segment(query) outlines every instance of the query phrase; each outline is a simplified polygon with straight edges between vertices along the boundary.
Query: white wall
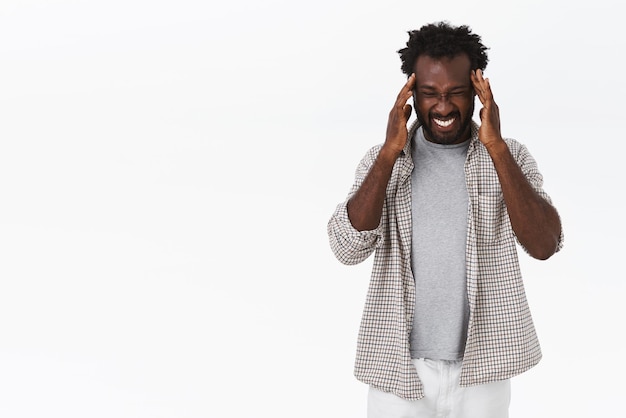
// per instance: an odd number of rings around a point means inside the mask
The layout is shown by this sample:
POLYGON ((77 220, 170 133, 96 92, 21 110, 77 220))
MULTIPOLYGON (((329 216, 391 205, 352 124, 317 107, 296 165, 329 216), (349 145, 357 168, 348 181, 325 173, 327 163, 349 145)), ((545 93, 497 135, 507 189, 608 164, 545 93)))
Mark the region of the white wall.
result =
POLYGON ((623 268, 624 100, 626 90, 620 58, 626 44, 616 0, 583 1, 447 2, 321 0, 316 2, 279 1, 218 3, 195 0, 2 1, 0 15, 0 416, 5 417, 363 417, 366 387, 352 377, 356 335, 372 260, 351 268, 339 264, 331 255, 326 236, 326 220, 349 189, 356 164, 368 147, 383 140, 388 112, 403 82, 397 50, 405 46, 407 31, 438 19, 471 26, 491 49, 488 74, 501 111, 503 134, 524 141, 537 160, 566 229, 566 248, 549 261, 539 263, 521 254, 529 298, 545 356, 539 367, 515 379, 511 417, 616 416, 624 389, 622 352, 625 285, 623 268))

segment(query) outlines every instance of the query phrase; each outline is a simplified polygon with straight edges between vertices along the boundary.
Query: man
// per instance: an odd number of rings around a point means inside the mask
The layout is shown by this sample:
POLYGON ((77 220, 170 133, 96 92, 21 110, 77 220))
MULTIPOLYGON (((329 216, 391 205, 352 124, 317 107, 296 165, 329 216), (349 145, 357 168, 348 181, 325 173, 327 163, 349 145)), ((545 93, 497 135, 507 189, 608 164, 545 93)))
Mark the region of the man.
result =
POLYGON ((534 258, 545 260, 561 249, 563 241, 559 216, 542 187, 542 177, 532 156, 518 141, 501 137, 499 114, 488 79, 482 75, 489 59, 480 38, 466 26, 455 27, 441 21, 410 32, 406 48, 399 50, 403 71, 408 77, 389 115, 385 142, 369 150, 356 170, 356 180, 345 202, 339 205, 327 225, 331 247, 337 258, 345 264, 358 264, 375 251, 373 270, 359 333, 355 370, 356 378, 370 385, 368 400, 368 417, 508 417, 511 378, 535 366, 542 356, 527 303, 517 256, 516 241, 534 258), (472 119, 476 95, 482 105, 479 127, 472 119), (406 125, 413 109, 407 103, 412 97, 417 119, 409 130, 406 125))

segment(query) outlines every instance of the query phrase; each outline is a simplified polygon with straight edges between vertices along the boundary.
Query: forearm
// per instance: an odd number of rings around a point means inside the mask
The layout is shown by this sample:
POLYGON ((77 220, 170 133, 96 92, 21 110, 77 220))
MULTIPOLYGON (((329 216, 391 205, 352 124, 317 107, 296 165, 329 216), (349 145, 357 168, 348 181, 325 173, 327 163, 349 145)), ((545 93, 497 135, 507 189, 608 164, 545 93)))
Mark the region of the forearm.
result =
POLYGON ((385 141, 369 171, 357 191, 350 199, 347 204, 348 217, 353 227, 359 231, 366 231, 376 229, 380 223, 388 184, 392 173, 395 162, 407 143, 408 137, 407 122, 411 114, 412 107, 406 102, 412 97, 416 74, 412 74, 398 94, 393 107, 389 114, 385 141))
POLYGON ((500 141, 487 147, 495 167, 499 180, 512 227, 520 243, 528 252, 532 256, 539 259, 547 259, 556 252, 561 231, 560 219, 555 208, 534 190, 510 152, 504 141, 500 141))
POLYGON ((399 154, 383 146, 380 151, 375 161, 360 187, 347 203, 347 208, 348 216, 352 225, 356 230, 361 231, 372 230, 378 227, 382 215, 387 186, 391 177, 394 164, 399 154))

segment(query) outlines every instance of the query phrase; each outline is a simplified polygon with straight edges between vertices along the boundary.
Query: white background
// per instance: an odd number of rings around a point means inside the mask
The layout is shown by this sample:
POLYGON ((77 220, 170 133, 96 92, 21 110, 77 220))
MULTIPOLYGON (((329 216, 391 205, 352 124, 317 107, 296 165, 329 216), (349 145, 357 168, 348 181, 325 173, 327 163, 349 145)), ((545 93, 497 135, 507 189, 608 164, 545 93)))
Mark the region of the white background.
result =
POLYGON ((31 417, 364 417, 366 388, 352 376, 358 326, 372 260, 346 268, 332 257, 326 235, 326 221, 349 190, 357 163, 369 147, 384 140, 387 114, 404 80, 396 51, 405 45, 408 30, 439 19, 470 26, 490 48, 489 76, 501 113, 503 134, 525 142, 545 176, 545 187, 561 214, 566 234, 566 248, 547 262, 534 261, 520 251, 529 300, 545 355, 539 366, 514 380, 511 417, 616 417, 623 413, 625 288, 623 267, 624 123, 625 82, 620 58, 626 47, 618 1, 419 2, 415 1, 240 1, 220 4, 197 0, 3 0, 0 10, 0 417, 31 417))

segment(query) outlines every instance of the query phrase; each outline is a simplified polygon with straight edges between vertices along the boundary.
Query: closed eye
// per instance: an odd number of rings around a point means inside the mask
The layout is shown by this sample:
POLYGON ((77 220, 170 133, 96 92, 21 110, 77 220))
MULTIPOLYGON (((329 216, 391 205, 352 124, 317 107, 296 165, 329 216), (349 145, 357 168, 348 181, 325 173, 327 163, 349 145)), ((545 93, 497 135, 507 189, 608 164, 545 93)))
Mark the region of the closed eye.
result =
POLYGON ((450 96, 453 97, 462 97, 466 95, 468 93, 464 90, 460 91, 454 91, 450 93, 450 96))
POLYGON ((449 92, 444 93, 440 93, 434 90, 422 90, 418 91, 419 95, 424 98, 430 99, 433 98, 437 98, 443 96, 458 98, 466 96, 468 92, 468 89, 462 88, 460 89, 456 89, 449 92))

